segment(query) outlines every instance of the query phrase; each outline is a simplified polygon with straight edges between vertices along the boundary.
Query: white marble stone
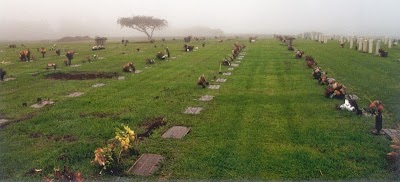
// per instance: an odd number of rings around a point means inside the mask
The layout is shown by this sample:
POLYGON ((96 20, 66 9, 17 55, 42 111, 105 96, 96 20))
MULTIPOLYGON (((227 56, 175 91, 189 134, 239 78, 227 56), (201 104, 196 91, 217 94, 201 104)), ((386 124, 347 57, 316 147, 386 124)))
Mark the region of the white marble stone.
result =
POLYGON ((370 39, 368 44, 369 46, 369 48, 368 53, 372 53, 373 51, 373 39, 370 39))
POLYGON ((375 55, 379 55, 379 51, 381 43, 381 40, 377 40, 376 46, 376 50, 375 55))
POLYGON ((368 50, 368 41, 366 38, 363 43, 363 51, 365 54, 368 50))
POLYGON ((350 44, 349 48, 352 49, 353 47, 353 40, 354 42, 353 38, 350 38, 350 44))

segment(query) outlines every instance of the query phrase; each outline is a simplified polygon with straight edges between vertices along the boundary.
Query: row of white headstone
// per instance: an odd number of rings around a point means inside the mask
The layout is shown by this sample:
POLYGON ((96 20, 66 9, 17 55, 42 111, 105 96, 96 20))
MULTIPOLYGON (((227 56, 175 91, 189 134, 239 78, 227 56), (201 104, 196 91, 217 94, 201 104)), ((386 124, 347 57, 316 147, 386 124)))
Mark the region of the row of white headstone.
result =
MULTIPOLYGON (((335 39, 333 40, 337 40, 341 43, 339 44, 343 44, 346 42, 350 43, 349 44, 349 48, 353 50, 354 44, 357 45, 357 50, 361 52, 368 53, 373 53, 374 40, 372 39, 358 37, 335 35, 327 35, 320 33, 308 33, 307 36, 304 32, 298 36, 298 37, 304 39, 308 38, 312 40, 318 40, 316 41, 323 43, 327 43, 329 39, 330 40, 335 39)), ((382 42, 390 48, 391 48, 394 43, 393 39, 386 37, 382 40, 377 40, 376 43, 375 50, 375 54, 378 55, 379 53, 379 49, 381 48, 381 44, 382 42)))

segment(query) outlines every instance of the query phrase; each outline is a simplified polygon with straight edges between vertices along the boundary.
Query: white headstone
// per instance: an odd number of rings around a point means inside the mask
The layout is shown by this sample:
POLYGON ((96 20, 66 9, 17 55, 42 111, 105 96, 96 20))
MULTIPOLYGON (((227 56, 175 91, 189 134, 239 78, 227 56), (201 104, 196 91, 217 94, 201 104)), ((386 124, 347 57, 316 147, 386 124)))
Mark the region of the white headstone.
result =
POLYGON ((362 51, 363 42, 363 38, 360 38, 358 42, 358 51, 362 51))
POLYGON ((381 43, 381 40, 377 40, 376 46, 376 50, 375 55, 379 55, 379 51, 381 43))
POLYGON ((352 49, 353 47, 353 38, 350 38, 350 47, 348 48, 352 49))
POLYGON ((342 35, 340 38, 340 44, 343 44, 344 42, 344 37, 342 35))
POLYGON ((368 50, 368 41, 366 38, 363 43, 363 51, 365 54, 368 50))
POLYGON ((392 39, 389 39, 388 42, 388 48, 391 48, 392 46, 392 39))
POLYGON ((387 35, 384 40, 384 44, 387 45, 388 41, 387 35))
POLYGON ((372 53, 373 51, 373 39, 370 39, 368 44, 369 46, 369 48, 368 53, 372 53))

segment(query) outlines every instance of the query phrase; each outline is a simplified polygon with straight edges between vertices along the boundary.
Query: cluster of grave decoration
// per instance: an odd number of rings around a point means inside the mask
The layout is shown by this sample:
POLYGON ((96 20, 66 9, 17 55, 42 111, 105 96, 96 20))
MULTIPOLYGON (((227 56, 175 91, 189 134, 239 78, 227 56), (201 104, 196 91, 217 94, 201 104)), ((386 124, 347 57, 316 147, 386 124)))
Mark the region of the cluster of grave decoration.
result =
POLYGON ((239 54, 247 47, 243 44, 241 45, 238 43, 234 43, 234 46, 232 50, 230 55, 226 56, 221 62, 220 64, 226 66, 231 66, 233 61, 234 61, 234 59, 238 58, 239 54))
POLYGON ((96 36, 94 40, 95 40, 95 44, 92 48, 92 50, 100 50, 105 49, 105 45, 104 45, 107 39, 106 37, 100 37, 96 36))
POLYGON ((287 45, 289 51, 294 51, 293 44, 293 40, 295 40, 295 38, 291 36, 278 35, 274 34, 273 37, 278 40, 282 43, 286 45, 287 45))
MULTIPOLYGON (((232 66, 234 65, 230 62, 234 62, 232 61, 240 56, 239 55, 246 47, 244 44, 234 43, 234 45, 233 47, 230 55, 228 55, 228 59, 226 56, 220 63, 220 66, 219 73, 222 74, 221 65, 228 66, 232 66)), ((198 78, 197 84, 202 87, 204 88, 209 85, 209 83, 205 78, 204 74, 198 78)), ((241 59, 240 57, 239 59, 241 59)))
MULTIPOLYGON (((344 99, 344 103, 342 105, 338 105, 337 109, 343 110, 347 110, 356 113, 356 115, 362 115, 364 110, 365 115, 376 115, 376 123, 375 130, 372 132, 375 134, 381 134, 382 126, 382 113, 384 109, 384 105, 381 101, 377 100, 372 101, 366 108, 360 109, 356 101, 359 98, 355 95, 347 93, 347 88, 335 79, 327 76, 327 72, 323 71, 321 67, 317 66, 317 64, 313 57, 305 54, 305 59, 307 67, 313 69, 312 73, 312 77, 317 80, 319 85, 326 85, 324 95, 328 98, 344 99)), ((304 55, 304 51, 298 50, 297 49, 294 51, 296 59, 301 59, 304 55)))

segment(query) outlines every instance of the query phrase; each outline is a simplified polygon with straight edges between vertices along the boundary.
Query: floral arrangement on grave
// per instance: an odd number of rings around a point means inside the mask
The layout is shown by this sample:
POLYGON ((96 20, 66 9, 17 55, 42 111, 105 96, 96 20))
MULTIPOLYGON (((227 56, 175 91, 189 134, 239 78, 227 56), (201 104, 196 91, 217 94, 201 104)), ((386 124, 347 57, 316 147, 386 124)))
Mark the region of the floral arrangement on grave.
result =
POLYGON ((120 171, 122 171, 120 168, 122 167, 121 158, 122 160, 121 153, 129 153, 130 150, 133 149, 135 139, 136 139, 134 131, 127 126, 122 125, 122 129, 120 128, 116 128, 115 135, 114 139, 110 139, 107 146, 102 148, 97 148, 94 152, 95 157, 92 162, 99 166, 100 170, 99 174, 101 175, 104 172, 111 174, 116 174, 120 171))

